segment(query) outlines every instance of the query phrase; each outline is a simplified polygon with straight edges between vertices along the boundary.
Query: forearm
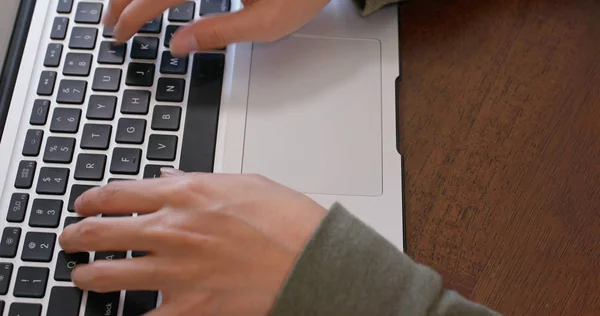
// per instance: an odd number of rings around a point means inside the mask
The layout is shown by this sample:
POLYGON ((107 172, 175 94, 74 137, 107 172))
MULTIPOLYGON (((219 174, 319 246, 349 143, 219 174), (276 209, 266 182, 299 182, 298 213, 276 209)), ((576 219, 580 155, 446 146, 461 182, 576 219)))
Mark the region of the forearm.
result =
POLYGON ((271 316, 308 315, 343 315, 347 316, 362 315, 499 315, 481 305, 468 301, 455 292, 443 289, 440 275, 434 271, 414 262, 373 230, 354 217, 339 205, 335 205, 331 210, 305 248, 288 279, 272 311, 271 316))

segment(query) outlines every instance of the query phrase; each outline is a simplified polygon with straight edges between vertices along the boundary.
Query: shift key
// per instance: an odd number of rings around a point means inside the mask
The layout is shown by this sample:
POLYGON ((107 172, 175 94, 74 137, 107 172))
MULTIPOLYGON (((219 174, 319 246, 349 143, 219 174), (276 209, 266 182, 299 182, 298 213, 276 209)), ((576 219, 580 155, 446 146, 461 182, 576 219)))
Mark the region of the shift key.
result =
POLYGON ((21 189, 28 189, 32 187, 34 177, 37 163, 34 161, 24 160, 19 163, 19 165, 15 182, 15 187, 21 189))

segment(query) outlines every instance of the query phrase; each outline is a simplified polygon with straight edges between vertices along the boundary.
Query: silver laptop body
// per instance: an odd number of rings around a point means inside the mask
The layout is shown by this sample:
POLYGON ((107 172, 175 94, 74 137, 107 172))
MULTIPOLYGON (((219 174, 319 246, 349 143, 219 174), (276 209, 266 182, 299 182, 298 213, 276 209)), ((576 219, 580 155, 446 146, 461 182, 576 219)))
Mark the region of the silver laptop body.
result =
MULTIPOLYGON (((182 25, 166 12, 159 24, 155 23, 136 36, 159 38, 154 59, 144 51, 132 52, 136 44, 130 40, 121 62, 100 57, 110 38, 92 12, 100 3, 105 12, 109 0, 4 0, 0 5, 0 53, 3 71, 0 89, 0 122, 3 127, 0 145, 0 221, 4 224, 0 246, 0 269, 11 270, 0 282, 7 282, 7 294, 0 295, 6 315, 14 302, 40 304, 45 316, 53 296, 64 295, 52 289, 57 286, 70 286, 69 282, 55 279, 61 249, 58 243, 41 238, 59 235, 69 218, 76 217, 70 202, 79 191, 114 180, 129 180, 156 176, 158 167, 168 165, 188 171, 239 173, 258 173, 302 192, 327 207, 338 201, 401 249, 405 250, 403 210, 402 158, 397 149, 397 85, 400 73, 398 10, 394 5, 363 18, 351 0, 334 0, 311 22, 293 34, 275 42, 262 44, 241 43, 229 46, 226 50, 192 55, 184 66, 165 57, 165 37, 172 25, 182 25), (14 293, 21 267, 48 268, 46 286, 41 297, 23 297, 14 293), (144 78, 129 75, 131 63, 156 64, 150 85, 143 85, 144 78), (72 1, 71 11, 64 9, 72 1)), ((193 19, 210 6, 206 0, 193 0, 193 19)), ((118 316, 124 311, 126 292, 119 295, 118 316)), ((232 0, 229 10, 240 10, 242 1, 232 0)), ((84 292, 81 303, 84 307, 89 296, 84 292)))

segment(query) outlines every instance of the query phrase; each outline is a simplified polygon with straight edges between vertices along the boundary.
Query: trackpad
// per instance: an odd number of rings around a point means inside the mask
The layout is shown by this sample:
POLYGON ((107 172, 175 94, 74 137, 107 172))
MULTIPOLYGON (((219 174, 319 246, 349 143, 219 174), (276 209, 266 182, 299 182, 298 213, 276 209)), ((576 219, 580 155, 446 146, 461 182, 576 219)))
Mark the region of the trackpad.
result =
POLYGON ((375 40, 339 39, 293 36, 273 43, 253 45, 246 132, 243 162, 243 173, 258 173, 307 194, 362 195, 378 196, 382 194, 381 70, 380 43, 375 40))

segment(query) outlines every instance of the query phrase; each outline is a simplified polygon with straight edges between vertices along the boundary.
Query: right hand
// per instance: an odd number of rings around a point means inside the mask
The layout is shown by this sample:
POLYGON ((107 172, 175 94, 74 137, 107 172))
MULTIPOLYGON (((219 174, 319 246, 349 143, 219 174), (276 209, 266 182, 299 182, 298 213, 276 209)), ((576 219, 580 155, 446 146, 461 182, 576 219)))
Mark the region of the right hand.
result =
MULTIPOLYGON (((276 40, 295 31, 311 20, 328 4, 329 0, 242 0, 244 8, 235 12, 204 17, 192 24, 179 28, 170 43, 172 53, 177 56, 187 55, 191 52, 221 48, 236 42, 268 42, 276 40)), ((117 41, 126 41, 130 38, 146 23, 170 8, 184 2, 186 0, 112 0, 103 22, 110 26, 115 26, 115 32, 114 36, 117 41)))

